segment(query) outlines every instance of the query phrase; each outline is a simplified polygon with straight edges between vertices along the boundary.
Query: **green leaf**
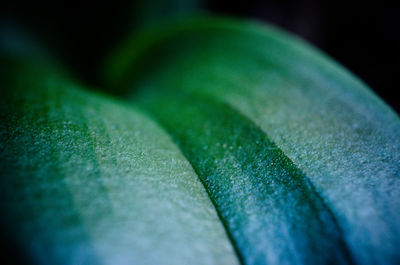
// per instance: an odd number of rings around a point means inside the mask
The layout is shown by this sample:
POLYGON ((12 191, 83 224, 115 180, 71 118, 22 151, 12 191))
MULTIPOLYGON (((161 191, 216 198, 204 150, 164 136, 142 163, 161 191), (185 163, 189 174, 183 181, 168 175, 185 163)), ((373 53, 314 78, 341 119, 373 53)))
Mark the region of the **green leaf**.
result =
POLYGON ((241 260, 246 264, 311 264, 332 263, 395 264, 400 261, 400 124, 398 116, 364 84, 336 63, 300 40, 269 26, 248 22, 209 18, 199 18, 186 21, 176 22, 147 31, 126 42, 108 63, 107 81, 113 92, 141 105, 169 132, 199 175, 223 221, 241 260))
POLYGON ((237 264, 238 260, 212 203, 194 170, 163 129, 141 111, 100 95, 88 92, 56 67, 38 58, 14 58, 1 58, 0 141, 0 195, 1 233, 8 244, 13 243, 34 264, 237 264))

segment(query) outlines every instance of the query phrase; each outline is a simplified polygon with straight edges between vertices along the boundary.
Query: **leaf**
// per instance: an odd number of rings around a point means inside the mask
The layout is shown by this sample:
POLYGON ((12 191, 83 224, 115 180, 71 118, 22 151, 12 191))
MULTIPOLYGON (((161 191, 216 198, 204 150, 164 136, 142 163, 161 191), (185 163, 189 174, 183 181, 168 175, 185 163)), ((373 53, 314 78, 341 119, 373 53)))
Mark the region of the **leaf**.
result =
MULTIPOLYGON (((0 195, 1 233, 8 245, 14 244, 30 263, 37 264, 238 264, 237 259, 224 229, 211 202, 198 177, 188 162, 163 129, 137 108, 129 107, 114 100, 85 90, 55 66, 42 59, 14 56, 10 58, 2 57, 0 111, 0 195)), ((7 253, 14 261, 19 258, 7 253)))
POLYGON ((123 96, 147 109, 171 135, 199 175, 222 219, 244 264, 279 264, 288 263, 309 264, 334 263, 395 264, 400 261, 400 124, 398 116, 364 84, 338 64, 300 40, 272 27, 255 23, 213 18, 198 18, 153 28, 127 41, 108 62, 107 81, 114 93, 123 96))

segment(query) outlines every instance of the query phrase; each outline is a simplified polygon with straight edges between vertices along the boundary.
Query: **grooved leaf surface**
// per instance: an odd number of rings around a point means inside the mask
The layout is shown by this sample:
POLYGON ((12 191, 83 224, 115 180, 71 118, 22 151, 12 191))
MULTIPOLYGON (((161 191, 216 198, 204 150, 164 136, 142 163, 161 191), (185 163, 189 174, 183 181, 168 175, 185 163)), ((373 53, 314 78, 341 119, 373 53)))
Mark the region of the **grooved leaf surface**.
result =
POLYGON ((200 96, 162 95, 158 98, 141 97, 143 105, 151 111, 169 131, 202 179, 222 218, 242 259, 245 264, 293 264, 297 263, 312 264, 322 264, 331 263, 342 264, 351 263, 351 258, 343 240, 343 236, 334 218, 303 173, 271 142, 259 128, 228 106, 200 96))
POLYGON ((89 92, 85 92, 66 79, 55 74, 55 70, 44 67, 37 63, 31 64, 11 61, 7 72, 2 74, 2 86, 7 88, 7 92, 1 99, 1 132, 0 167, 1 177, 0 192, 3 233, 16 242, 34 263, 43 264, 237 264, 238 260, 213 205, 199 179, 188 162, 166 133, 142 112, 89 92))
MULTIPOLYGON (((230 106, 238 116, 243 115, 260 129, 306 177, 332 213, 343 233, 345 241, 355 262, 366 264, 395 264, 399 262, 400 230, 400 124, 398 116, 363 84, 341 67, 300 41, 274 29, 252 23, 245 23, 214 19, 197 19, 147 32, 135 40, 135 45, 129 42, 122 48, 109 66, 109 83, 119 85, 118 93, 128 95, 149 105, 163 97, 163 93, 174 95, 185 94, 206 96, 230 106)), ((182 124, 170 126, 169 130, 179 134, 179 141, 196 142, 188 132, 190 118, 180 109, 181 105, 170 97, 169 103, 175 111, 169 117, 156 108, 151 109, 155 116, 167 124, 181 120, 182 124)), ((282 219, 282 224, 270 223, 269 229, 279 229, 293 221, 282 219)), ((266 239, 278 249, 281 237, 266 239)), ((230 119, 215 127, 236 126, 230 119)), ((229 159, 229 152, 218 154, 219 159, 229 159)), ((281 249, 282 253, 294 241, 286 241, 281 249)), ((198 149, 185 142, 186 147, 190 152, 198 149)), ((218 116, 221 112, 215 109, 208 116, 218 116)), ((302 223, 307 223, 311 219, 303 217, 302 223)), ((262 196, 264 190, 253 193, 262 196)), ((199 174, 207 179, 209 173, 199 174)), ((205 126, 192 131, 206 130, 205 126)), ((248 174, 249 179, 259 179, 248 174)), ((274 254, 266 254, 266 260, 274 254)), ((270 249, 265 245, 265 254, 270 249)), ((285 192, 281 191, 281 195, 285 198, 285 192)))

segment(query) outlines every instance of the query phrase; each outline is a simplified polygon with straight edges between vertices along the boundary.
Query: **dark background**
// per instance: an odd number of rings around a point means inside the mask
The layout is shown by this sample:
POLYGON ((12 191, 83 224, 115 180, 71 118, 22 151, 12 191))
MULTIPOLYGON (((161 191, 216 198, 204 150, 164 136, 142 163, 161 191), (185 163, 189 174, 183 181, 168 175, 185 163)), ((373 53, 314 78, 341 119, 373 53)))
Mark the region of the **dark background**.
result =
MULTIPOLYGON (((400 54, 399 50, 400 44, 398 16, 400 10, 393 5, 388 5, 381 1, 366 1, 359 3, 348 1, 344 2, 338 1, 333 2, 308 0, 286 1, 216 1, 209 0, 202 4, 202 9, 215 13, 270 22, 296 34, 317 46, 356 74, 370 86, 399 113, 400 105, 396 93, 400 54)), ((86 1, 79 2, 43 1, 23 1, 3 0, 0 6, 0 19, 18 23, 41 37, 58 53, 63 55, 63 60, 79 73, 88 84, 98 85, 95 70, 110 50, 131 31, 134 26, 132 17, 135 12, 133 1, 100 1, 96 2, 86 1)))

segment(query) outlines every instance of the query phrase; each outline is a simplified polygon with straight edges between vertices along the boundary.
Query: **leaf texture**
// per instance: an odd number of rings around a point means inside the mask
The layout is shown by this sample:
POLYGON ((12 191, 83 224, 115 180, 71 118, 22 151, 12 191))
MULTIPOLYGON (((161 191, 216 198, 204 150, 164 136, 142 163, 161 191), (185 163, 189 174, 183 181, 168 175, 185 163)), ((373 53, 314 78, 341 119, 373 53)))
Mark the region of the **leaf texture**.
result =
POLYGON ((107 82, 114 92, 140 104, 168 130, 198 173, 233 239, 245 264, 293 264, 328 263, 395 264, 399 262, 400 230, 400 124, 398 116, 365 85, 335 62, 298 39, 271 27, 251 22, 243 22, 212 18, 197 18, 149 30, 125 43, 108 63, 107 82))
POLYGON ((238 260, 212 203, 193 169, 165 131, 140 110, 85 90, 52 65, 37 59, 15 58, 2 58, 2 62, 1 85, 0 126, 0 169, 1 233, 7 242, 14 242, 31 264, 238 264, 238 260))

